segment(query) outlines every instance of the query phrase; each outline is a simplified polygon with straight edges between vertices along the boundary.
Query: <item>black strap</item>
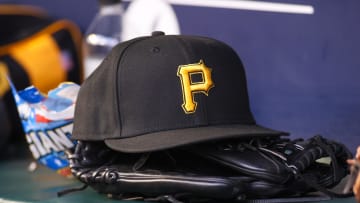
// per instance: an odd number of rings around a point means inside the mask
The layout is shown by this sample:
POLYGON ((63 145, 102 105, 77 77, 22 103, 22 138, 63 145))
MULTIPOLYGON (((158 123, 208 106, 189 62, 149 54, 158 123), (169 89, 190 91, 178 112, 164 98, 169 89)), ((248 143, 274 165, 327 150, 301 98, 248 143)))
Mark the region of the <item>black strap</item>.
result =
POLYGON ((314 137, 315 144, 316 144, 324 150, 330 156, 331 160, 331 164, 334 177, 334 182, 340 181, 341 177, 337 168, 338 166, 338 162, 336 158, 334 150, 330 147, 323 142, 325 142, 321 136, 318 135, 314 137))
POLYGON ((76 187, 64 190, 61 191, 57 193, 57 196, 60 197, 69 193, 80 191, 84 190, 86 189, 88 185, 86 184, 83 185, 79 187, 76 187))

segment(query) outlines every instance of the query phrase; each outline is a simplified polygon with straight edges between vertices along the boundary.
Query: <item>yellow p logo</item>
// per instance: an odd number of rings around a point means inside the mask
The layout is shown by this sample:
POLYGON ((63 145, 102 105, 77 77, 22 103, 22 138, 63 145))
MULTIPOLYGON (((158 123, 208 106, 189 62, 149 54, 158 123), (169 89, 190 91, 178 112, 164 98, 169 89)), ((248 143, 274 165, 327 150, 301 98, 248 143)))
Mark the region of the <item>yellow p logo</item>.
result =
POLYGON ((204 93, 207 97, 209 91, 214 85, 211 76, 211 69, 205 65, 201 59, 200 62, 195 64, 179 65, 177 74, 180 78, 182 87, 183 98, 183 102, 182 107, 186 114, 194 113, 196 110, 197 104, 194 100, 194 93, 204 93), (202 81, 198 82, 192 82, 192 75, 195 75, 199 73, 202 77, 202 81))

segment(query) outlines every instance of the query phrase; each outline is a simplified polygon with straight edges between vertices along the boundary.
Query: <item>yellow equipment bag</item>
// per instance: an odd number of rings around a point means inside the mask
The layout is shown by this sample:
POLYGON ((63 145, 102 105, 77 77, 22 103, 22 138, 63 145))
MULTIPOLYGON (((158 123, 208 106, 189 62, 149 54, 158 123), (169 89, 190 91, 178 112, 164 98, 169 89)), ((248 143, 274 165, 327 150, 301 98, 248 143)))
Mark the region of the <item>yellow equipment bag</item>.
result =
MULTIPOLYGON (((0 59, 2 76, 5 73, 10 76, 17 89, 20 90, 32 85, 36 86, 41 92, 45 92, 58 86, 58 84, 64 81, 70 81, 80 84, 82 80, 82 69, 83 71, 81 45, 82 37, 81 32, 77 25, 67 20, 57 20, 52 18, 43 10, 37 7, 21 5, 0 5, 0 36, 0 59)), ((0 80, 0 100, 3 100, 6 108, 0 109, 0 111, 8 111, 6 112, 0 112, 0 114, 8 115, 11 125, 11 139, 23 140, 23 136, 15 136, 19 134, 23 135, 21 124, 11 92, 6 80, 0 80)), ((0 125, 0 133, 5 128, 0 125)))

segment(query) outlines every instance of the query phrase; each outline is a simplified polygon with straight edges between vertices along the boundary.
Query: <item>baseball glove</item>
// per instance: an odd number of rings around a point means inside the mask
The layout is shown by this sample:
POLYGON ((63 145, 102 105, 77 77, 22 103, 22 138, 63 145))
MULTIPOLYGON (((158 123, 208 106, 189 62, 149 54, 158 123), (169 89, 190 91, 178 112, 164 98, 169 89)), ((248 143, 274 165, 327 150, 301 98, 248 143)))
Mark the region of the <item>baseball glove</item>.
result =
POLYGON ((110 194, 112 198, 151 201, 162 201, 175 203, 182 202, 203 202, 244 201, 261 198, 298 197, 308 192, 319 191, 332 195, 327 189, 337 185, 348 172, 346 160, 352 156, 348 149, 341 144, 324 138, 319 135, 306 140, 299 139, 293 140, 281 138, 232 139, 191 145, 153 152, 133 154, 117 152, 109 148, 102 142, 79 141, 74 151, 68 155, 73 175, 87 185, 101 193, 110 194), (332 161, 323 162, 321 158, 325 158, 332 161))

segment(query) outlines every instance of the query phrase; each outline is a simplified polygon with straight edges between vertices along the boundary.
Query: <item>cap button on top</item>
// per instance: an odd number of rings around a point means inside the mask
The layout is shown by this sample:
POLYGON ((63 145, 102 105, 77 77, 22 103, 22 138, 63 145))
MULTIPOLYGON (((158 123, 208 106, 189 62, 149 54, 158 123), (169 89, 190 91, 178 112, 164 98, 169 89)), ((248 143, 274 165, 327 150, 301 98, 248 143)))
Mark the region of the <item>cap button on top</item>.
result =
POLYGON ((162 31, 153 31, 151 35, 152 36, 161 36, 166 34, 162 31))

